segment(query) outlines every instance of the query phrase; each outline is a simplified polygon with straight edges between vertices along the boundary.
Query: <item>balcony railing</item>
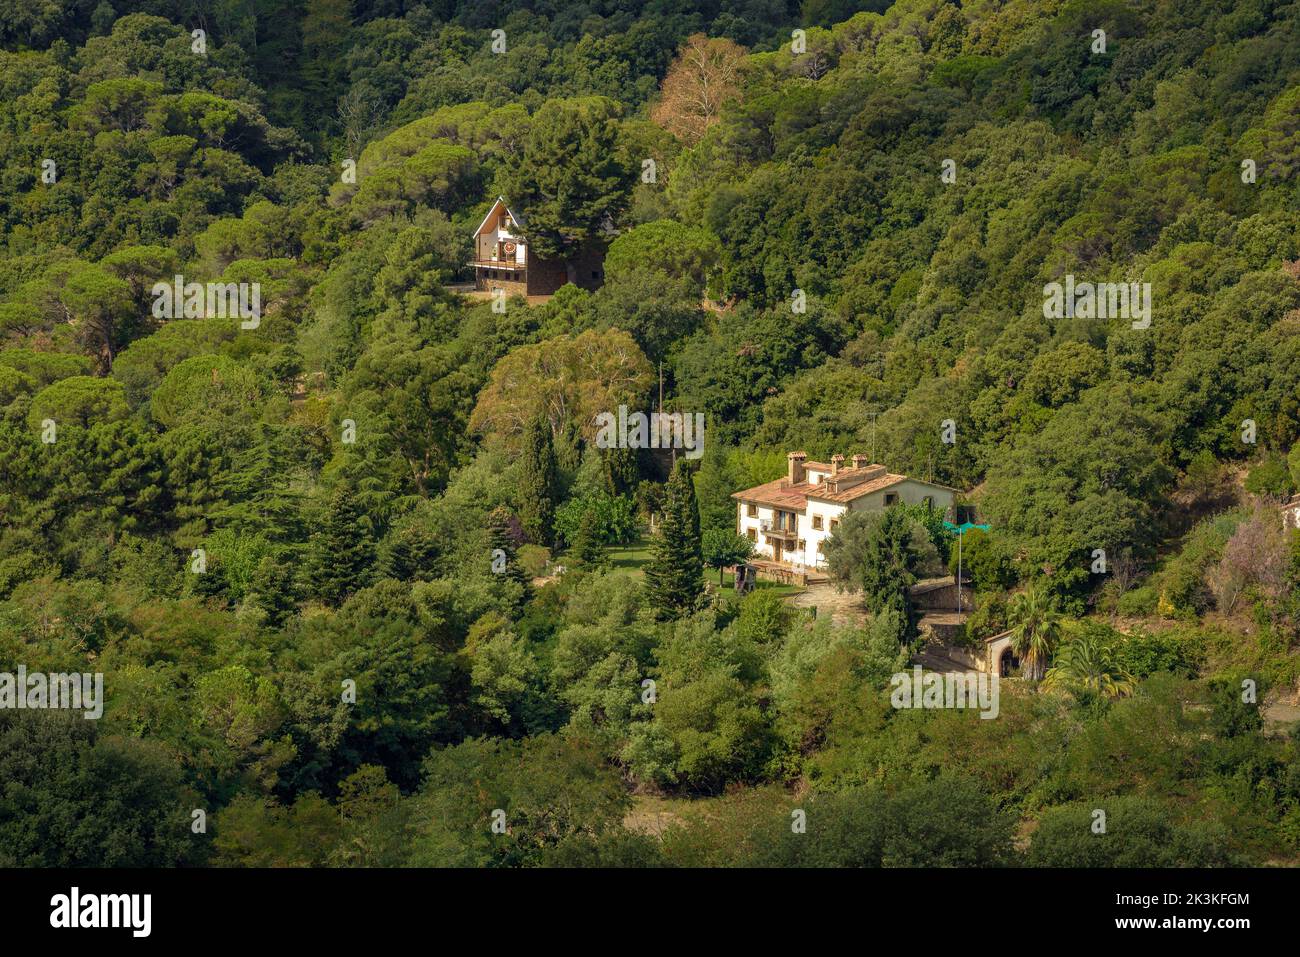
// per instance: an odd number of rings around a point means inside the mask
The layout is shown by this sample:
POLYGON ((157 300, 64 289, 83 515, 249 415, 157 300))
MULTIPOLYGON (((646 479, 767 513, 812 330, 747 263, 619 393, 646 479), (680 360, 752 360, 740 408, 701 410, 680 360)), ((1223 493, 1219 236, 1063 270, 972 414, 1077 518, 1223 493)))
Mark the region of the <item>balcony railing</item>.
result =
POLYGON ((467 265, 474 267, 494 268, 521 271, 526 270, 526 264, 513 261, 487 260, 470 260, 467 265))
POLYGON ((760 529, 766 536, 790 539, 798 538, 797 521, 791 520, 783 523, 765 519, 760 522, 760 529))

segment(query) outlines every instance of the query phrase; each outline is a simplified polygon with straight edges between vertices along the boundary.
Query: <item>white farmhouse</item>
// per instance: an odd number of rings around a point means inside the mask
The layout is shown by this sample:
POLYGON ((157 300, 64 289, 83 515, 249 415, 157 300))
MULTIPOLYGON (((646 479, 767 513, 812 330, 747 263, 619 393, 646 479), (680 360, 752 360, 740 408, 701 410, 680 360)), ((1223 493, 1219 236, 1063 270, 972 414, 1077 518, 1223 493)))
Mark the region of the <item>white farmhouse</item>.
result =
POLYGON ((790 452, 786 477, 731 495, 737 502, 737 533, 753 541, 756 556, 802 571, 825 568, 824 543, 837 529, 846 511, 879 510, 898 503, 926 505, 947 515, 955 502, 956 489, 888 472, 884 465, 868 464, 865 456, 853 455, 851 468, 844 468, 844 455, 833 455, 829 464, 808 461, 805 452, 790 452))

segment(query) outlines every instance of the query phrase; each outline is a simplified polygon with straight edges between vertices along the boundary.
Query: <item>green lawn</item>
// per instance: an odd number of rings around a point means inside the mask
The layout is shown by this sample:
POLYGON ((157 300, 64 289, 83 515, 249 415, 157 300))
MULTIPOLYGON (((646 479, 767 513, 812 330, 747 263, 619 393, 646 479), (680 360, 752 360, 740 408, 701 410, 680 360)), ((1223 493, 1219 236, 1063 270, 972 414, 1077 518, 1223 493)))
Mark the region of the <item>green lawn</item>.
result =
POLYGON ((607 549, 606 556, 612 567, 633 572, 637 577, 643 577, 643 566, 650 560, 649 540, 648 536, 640 536, 636 541, 627 545, 607 549))
MULTIPOLYGON (((637 577, 643 577, 643 567, 650 559, 650 538, 644 535, 628 545, 607 549, 606 557, 613 568, 629 571, 637 577)), ((756 587, 765 590, 770 590, 783 597, 801 593, 804 589, 800 586, 760 580, 756 587)), ((714 569, 705 568, 704 580, 715 586, 718 584, 718 572, 714 569)), ((724 588, 730 590, 733 584, 734 576, 731 572, 724 572, 723 577, 724 588)))

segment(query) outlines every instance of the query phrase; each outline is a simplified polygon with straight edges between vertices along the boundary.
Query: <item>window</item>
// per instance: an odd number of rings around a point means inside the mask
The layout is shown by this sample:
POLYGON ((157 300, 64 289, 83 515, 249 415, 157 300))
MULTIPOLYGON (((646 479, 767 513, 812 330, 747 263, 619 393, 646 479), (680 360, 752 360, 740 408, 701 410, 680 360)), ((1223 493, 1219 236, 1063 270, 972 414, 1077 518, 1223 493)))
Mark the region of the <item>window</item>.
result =
POLYGON ((746 535, 749 541, 753 542, 757 542, 757 538, 756 531, 751 528, 746 531, 746 535))
POLYGON ((815 530, 823 530, 823 518, 819 515, 814 515, 812 518, 812 528, 815 530))
POLYGON ((804 540, 797 540, 797 545, 796 547, 797 551, 802 552, 806 550, 806 544, 804 540))
POLYGON ((830 531, 832 534, 838 529, 839 525, 839 520, 833 519, 830 522, 830 531))
POLYGON ((933 510, 933 496, 925 496, 923 500, 925 506, 928 512, 933 510))
POLYGON ((898 495, 895 493, 886 493, 884 505, 887 507, 894 505, 898 503, 898 495))
POLYGON ((757 506, 751 503, 747 503, 746 508, 746 515, 749 517, 757 517, 758 511, 757 506))

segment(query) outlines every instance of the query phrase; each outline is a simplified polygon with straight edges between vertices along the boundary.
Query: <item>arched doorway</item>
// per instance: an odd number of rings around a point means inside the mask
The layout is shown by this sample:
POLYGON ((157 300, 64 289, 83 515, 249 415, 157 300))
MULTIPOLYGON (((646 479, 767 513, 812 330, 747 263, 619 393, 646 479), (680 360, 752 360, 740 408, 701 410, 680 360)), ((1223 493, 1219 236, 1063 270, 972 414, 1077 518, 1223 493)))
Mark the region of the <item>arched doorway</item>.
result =
POLYGON ((1020 668, 1020 661, 1011 648, 1007 647, 1002 652, 999 659, 999 677, 1010 677, 1020 668))

